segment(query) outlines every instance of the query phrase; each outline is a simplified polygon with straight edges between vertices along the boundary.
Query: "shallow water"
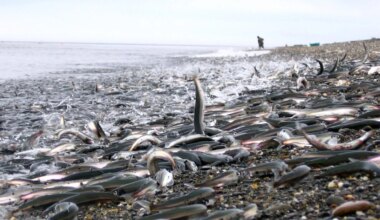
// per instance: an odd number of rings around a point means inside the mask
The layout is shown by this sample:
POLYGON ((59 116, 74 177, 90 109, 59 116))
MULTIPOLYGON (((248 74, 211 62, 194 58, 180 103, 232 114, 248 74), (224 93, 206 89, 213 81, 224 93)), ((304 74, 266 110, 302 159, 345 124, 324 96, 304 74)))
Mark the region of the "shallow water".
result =
POLYGON ((27 42, 0 42, 0 79, 11 79, 38 76, 46 76, 50 74, 56 74, 72 72, 79 73, 87 72, 88 73, 108 73, 118 71, 123 67, 136 67, 152 65, 166 62, 167 58, 174 57, 206 53, 215 51, 219 48, 208 46, 182 46, 160 45, 139 45, 117 44, 95 44, 73 43, 49 43, 27 42))

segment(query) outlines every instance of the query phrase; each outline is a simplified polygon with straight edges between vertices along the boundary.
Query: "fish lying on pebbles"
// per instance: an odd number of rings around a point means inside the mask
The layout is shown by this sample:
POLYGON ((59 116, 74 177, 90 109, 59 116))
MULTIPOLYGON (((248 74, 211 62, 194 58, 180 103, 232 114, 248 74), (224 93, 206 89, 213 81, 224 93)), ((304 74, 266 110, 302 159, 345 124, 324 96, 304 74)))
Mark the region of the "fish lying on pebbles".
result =
POLYGON ((288 165, 285 162, 281 161, 273 161, 275 162, 271 162, 255 165, 257 166, 247 168, 243 171, 245 172, 252 173, 263 171, 271 171, 274 173, 275 177, 275 179, 279 177, 279 175, 283 173, 288 169, 288 165))
POLYGON ((36 208, 44 206, 49 205, 62 200, 69 197, 77 194, 78 193, 68 192, 62 192, 64 193, 59 193, 48 195, 43 195, 29 200, 21 205, 20 205, 19 209, 21 210, 25 210, 33 208, 36 208))
POLYGON ((373 163, 365 161, 354 161, 346 164, 342 164, 328 169, 318 177, 337 175, 342 174, 351 174, 357 172, 361 172, 368 173, 373 176, 376 177, 380 176, 380 167, 373 163))
POLYGON ((164 147, 166 148, 170 148, 180 144, 188 144, 194 142, 203 141, 201 140, 209 141, 213 140, 213 139, 207 136, 199 134, 192 134, 194 135, 184 136, 169 143, 164 147))
POLYGON ((286 174, 274 180, 273 186, 276 187, 283 185, 291 184, 299 181, 306 177, 309 173, 311 169, 311 168, 305 165, 301 165, 293 169, 293 170, 286 174))
POLYGON ((233 219, 241 219, 243 215, 244 211, 240 209, 225 209, 227 210, 222 210, 216 211, 212 213, 211 213, 206 217, 201 219, 204 220, 217 220, 224 219, 222 220, 233 219))
POLYGON ((171 199, 168 200, 155 205, 151 205, 151 210, 159 210, 166 209, 189 204, 209 198, 215 193, 214 189, 207 187, 203 187, 196 189, 187 194, 186 195, 171 199))
POLYGON ((21 196, 20 199, 23 200, 29 200, 34 198, 35 197, 40 197, 40 196, 52 194, 59 193, 67 192, 76 189, 72 187, 54 187, 56 188, 42 189, 36 190, 34 191, 21 196))
POLYGON ((372 136, 374 132, 372 131, 367 132, 362 136, 358 139, 347 143, 343 143, 331 145, 332 144, 326 144, 320 141, 314 136, 309 135, 305 132, 301 130, 304 136, 308 141, 309 143, 315 147, 320 150, 347 150, 354 149, 360 146, 372 136))
POLYGON ((359 200, 361 201, 349 201, 342 204, 337 207, 332 211, 332 215, 335 216, 344 216, 351 213, 358 211, 365 211, 369 209, 374 208, 374 205, 370 202, 363 200, 359 200))
MULTIPOLYGON (((36 216, 56 219, 84 217, 89 213, 95 217, 143 219, 198 218, 251 219, 256 217, 293 219, 322 218, 334 207, 333 216, 349 215, 357 211, 365 211, 378 205, 377 179, 352 173, 379 175, 379 148, 380 108, 378 104, 380 96, 379 84, 374 67, 378 67, 380 41, 370 40, 366 46, 353 42, 338 46, 334 44, 317 47, 299 47, 277 48, 268 55, 248 58, 190 59, 191 66, 203 65, 196 78, 189 79, 189 68, 181 68, 179 72, 142 68, 131 71, 127 68, 125 74, 76 78, 47 78, 42 81, 32 79, 11 81, 2 84, 0 115, 0 175, 0 219, 9 207, 14 208, 13 217, 23 219, 36 216), (326 189, 326 183, 333 174, 339 179, 339 190, 326 189), (269 192, 264 188, 271 180, 278 193, 269 192), (344 204, 343 201, 361 197, 368 200, 344 204), (274 173, 274 177, 255 173, 268 171, 274 173), (324 197, 335 195, 325 202, 324 197), (304 184, 295 184, 302 180, 304 184)), ((370 209, 367 213, 356 213, 372 219, 377 215, 370 209)))
POLYGON ((153 192, 157 189, 157 185, 156 181, 150 178, 146 178, 128 183, 124 185, 122 185, 112 191, 116 192, 119 195, 123 195, 127 194, 127 195, 131 194, 133 198, 134 197, 137 197, 142 196, 147 193, 153 192))
POLYGON ((162 159, 160 160, 165 160, 169 161, 173 170, 175 169, 175 164, 176 164, 172 156, 168 153, 162 150, 155 150, 148 155, 147 162, 147 166, 151 175, 153 175, 157 172, 159 171, 157 160, 162 159))
POLYGON ((96 201, 119 201, 122 199, 112 193, 106 192, 84 192, 82 193, 78 193, 65 198, 61 200, 60 199, 58 203, 52 205, 46 209, 45 209, 44 213, 46 214, 52 210, 58 205, 63 202, 67 202, 74 203, 77 205, 79 205, 83 203, 86 203, 96 201))
POLYGON ((192 205, 182 206, 162 211, 162 212, 155 214, 154 214, 141 218, 141 220, 145 220, 164 219, 173 219, 186 218, 193 217, 191 218, 198 217, 206 213, 207 209, 207 207, 201 204, 196 204, 192 205))
POLYGON ((232 170, 221 173, 213 178, 212 178, 201 183, 196 184, 195 186, 198 187, 221 187, 237 183, 238 179, 237 171, 233 170, 232 170))

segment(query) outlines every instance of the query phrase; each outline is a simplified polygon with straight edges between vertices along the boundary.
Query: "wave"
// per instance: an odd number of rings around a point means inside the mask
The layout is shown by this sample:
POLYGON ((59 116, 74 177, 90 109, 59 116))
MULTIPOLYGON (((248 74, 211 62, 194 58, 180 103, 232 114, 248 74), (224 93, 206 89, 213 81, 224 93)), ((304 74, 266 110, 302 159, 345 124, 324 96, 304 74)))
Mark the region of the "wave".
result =
POLYGON ((257 56, 266 54, 270 53, 270 50, 245 50, 227 49, 223 49, 216 51, 217 52, 202 54, 198 54, 191 57, 199 58, 224 57, 244 57, 257 56))

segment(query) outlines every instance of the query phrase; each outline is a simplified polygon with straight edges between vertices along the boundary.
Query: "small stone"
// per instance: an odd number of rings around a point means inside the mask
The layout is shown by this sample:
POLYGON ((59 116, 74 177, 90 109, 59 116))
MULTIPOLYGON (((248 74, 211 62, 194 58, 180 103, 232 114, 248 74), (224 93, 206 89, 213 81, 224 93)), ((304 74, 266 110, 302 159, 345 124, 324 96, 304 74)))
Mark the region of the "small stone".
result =
POLYGON ((347 200, 353 200, 356 198, 351 194, 347 194, 349 195, 345 195, 344 198, 347 200))
POLYGON ((215 202, 215 199, 212 199, 208 200, 208 202, 206 202, 206 206, 214 206, 215 202))
POLYGON ((332 190, 333 189, 337 189, 339 186, 336 181, 332 180, 334 181, 329 182, 327 186, 328 189, 332 190))
POLYGON ((253 203, 253 204, 248 205, 245 209, 244 207, 244 212, 243 216, 244 214, 245 219, 253 219, 258 213, 258 209, 257 205, 253 203))
POLYGON ((343 203, 344 202, 346 201, 342 198, 343 197, 332 195, 331 195, 326 199, 326 203, 328 206, 332 206, 335 207, 343 203))
POLYGON ((344 183, 342 182, 338 182, 338 188, 342 188, 344 185, 344 183))
POLYGON ((224 201, 224 198, 222 194, 219 198, 219 201, 222 202, 224 201))
POLYGON ((359 217, 361 217, 365 216, 365 213, 361 211, 356 211, 356 215, 359 217))
POLYGON ((252 189, 253 189, 255 190, 259 188, 259 184, 255 182, 250 185, 252 189))
POLYGON ((93 219, 93 215, 91 214, 85 214, 87 215, 83 218, 86 220, 92 220, 93 219))

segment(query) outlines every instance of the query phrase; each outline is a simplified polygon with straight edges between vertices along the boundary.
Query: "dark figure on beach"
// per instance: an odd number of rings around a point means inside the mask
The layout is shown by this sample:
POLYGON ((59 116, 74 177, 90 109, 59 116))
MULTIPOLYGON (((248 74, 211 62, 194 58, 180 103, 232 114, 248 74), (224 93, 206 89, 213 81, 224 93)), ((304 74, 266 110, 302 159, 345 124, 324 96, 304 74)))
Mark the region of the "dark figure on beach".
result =
POLYGON ((257 37, 258 39, 259 49, 264 49, 264 39, 258 36, 257 37))

